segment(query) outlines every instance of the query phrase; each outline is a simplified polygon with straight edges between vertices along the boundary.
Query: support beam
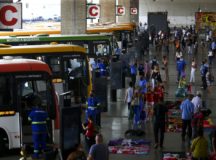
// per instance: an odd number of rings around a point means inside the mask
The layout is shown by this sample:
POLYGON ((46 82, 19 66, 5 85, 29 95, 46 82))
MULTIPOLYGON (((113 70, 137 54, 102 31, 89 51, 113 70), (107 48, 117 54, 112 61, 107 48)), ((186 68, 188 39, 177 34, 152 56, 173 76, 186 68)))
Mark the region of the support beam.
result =
POLYGON ((86 33, 86 0, 61 0, 61 28, 62 34, 82 34, 86 33))
POLYGON ((101 10, 101 16, 99 22, 102 23, 115 23, 116 21, 116 15, 115 10, 116 4, 116 0, 100 0, 101 10))
POLYGON ((136 22, 134 23, 139 24, 139 0, 130 0, 130 8, 136 8, 137 10, 137 14, 131 14, 130 17, 130 21, 132 22, 136 22))

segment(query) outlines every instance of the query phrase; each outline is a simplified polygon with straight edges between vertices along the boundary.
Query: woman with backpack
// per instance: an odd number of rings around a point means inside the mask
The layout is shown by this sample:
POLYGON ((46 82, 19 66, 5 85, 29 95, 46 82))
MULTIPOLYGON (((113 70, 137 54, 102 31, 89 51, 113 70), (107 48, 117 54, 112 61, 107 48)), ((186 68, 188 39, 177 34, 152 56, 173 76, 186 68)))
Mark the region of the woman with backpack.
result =
POLYGON ((153 70, 152 71, 151 78, 152 86, 152 90, 154 90, 156 83, 162 83, 162 81, 158 66, 155 66, 153 70))

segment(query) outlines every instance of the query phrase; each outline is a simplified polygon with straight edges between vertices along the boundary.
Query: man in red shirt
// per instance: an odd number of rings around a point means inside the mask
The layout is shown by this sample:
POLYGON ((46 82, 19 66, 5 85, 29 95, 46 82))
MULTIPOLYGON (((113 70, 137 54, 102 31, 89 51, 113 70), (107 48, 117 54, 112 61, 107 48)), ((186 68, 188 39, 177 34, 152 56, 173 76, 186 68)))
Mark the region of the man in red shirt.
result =
POLYGON ((86 131, 85 134, 85 139, 88 150, 90 149, 91 145, 95 144, 95 140, 93 139, 95 139, 95 135, 94 133, 95 129, 94 127, 93 120, 92 116, 89 116, 88 119, 88 121, 86 125, 82 124, 83 129, 86 131))
POLYGON ((152 115, 154 102, 155 97, 154 99, 154 93, 151 89, 151 86, 148 86, 147 92, 146 95, 147 109, 147 121, 152 120, 152 115))

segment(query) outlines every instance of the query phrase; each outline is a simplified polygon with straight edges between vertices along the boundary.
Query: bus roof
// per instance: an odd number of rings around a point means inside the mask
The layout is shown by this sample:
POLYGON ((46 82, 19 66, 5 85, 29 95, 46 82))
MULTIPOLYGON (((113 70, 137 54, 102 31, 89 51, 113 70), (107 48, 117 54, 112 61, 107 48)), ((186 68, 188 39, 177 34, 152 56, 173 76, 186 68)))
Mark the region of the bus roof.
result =
POLYGON ((4 72, 20 72, 37 71, 41 71, 49 73, 49 75, 51 75, 51 71, 49 67, 46 63, 43 62, 38 60, 26 59, 0 59, 0 73, 4 72))
POLYGON ((107 40, 111 40, 111 35, 113 34, 82 34, 80 35, 57 35, 39 36, 31 36, 25 37, 27 36, 21 37, 0 37, 0 43, 4 43, 21 42, 38 42, 36 41, 42 42, 46 42, 63 41, 67 41, 73 40, 73 41, 87 40, 94 41, 107 40))
POLYGON ((7 55, 14 55, 25 54, 25 55, 37 53, 38 54, 47 54, 51 53, 56 54, 54 53, 71 52, 79 52, 84 54, 86 53, 86 49, 83 47, 76 45, 57 44, 56 44, 54 45, 32 45, 20 46, 16 46, 4 47, 0 48, 0 56, 7 55))
POLYGON ((89 33, 111 33, 117 31, 132 31, 134 30, 134 26, 132 24, 128 24, 127 23, 123 24, 114 24, 102 26, 98 26, 88 27, 86 32, 89 33))
POLYGON ((123 23, 117 23, 118 26, 130 26, 134 28, 136 28, 136 23, 132 22, 127 22, 123 23))
POLYGON ((98 33, 112 33, 113 32, 109 27, 105 27, 101 26, 99 27, 91 27, 87 28, 86 33, 89 33, 93 34, 98 33))
POLYGON ((61 31, 59 30, 36 30, 32 31, 11 31, 5 32, 7 31, 3 32, 0 32, 0 36, 27 36, 41 34, 61 34, 61 31))

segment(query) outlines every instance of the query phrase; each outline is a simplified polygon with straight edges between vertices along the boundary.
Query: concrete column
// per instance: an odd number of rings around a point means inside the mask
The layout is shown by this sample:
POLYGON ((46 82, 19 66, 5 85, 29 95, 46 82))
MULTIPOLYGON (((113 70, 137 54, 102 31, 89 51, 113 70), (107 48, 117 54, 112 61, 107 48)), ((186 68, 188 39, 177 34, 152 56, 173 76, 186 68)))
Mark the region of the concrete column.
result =
POLYGON ((117 16, 119 17, 117 18, 119 23, 125 23, 130 22, 130 0, 118 0, 118 5, 121 5, 125 7, 125 15, 121 16, 117 16))
POLYGON ((116 10, 115 11, 116 4, 116 0, 100 0, 101 10, 101 16, 99 20, 100 23, 104 23, 108 22, 115 23, 116 21, 116 12, 115 14, 116 10))
POLYGON ((86 33, 86 0, 61 0, 61 30, 62 34, 82 34, 86 33))
POLYGON ((134 23, 139 24, 139 0, 130 0, 130 8, 137 8, 137 14, 135 15, 131 14, 130 17, 130 21, 132 22, 136 22, 134 23))

